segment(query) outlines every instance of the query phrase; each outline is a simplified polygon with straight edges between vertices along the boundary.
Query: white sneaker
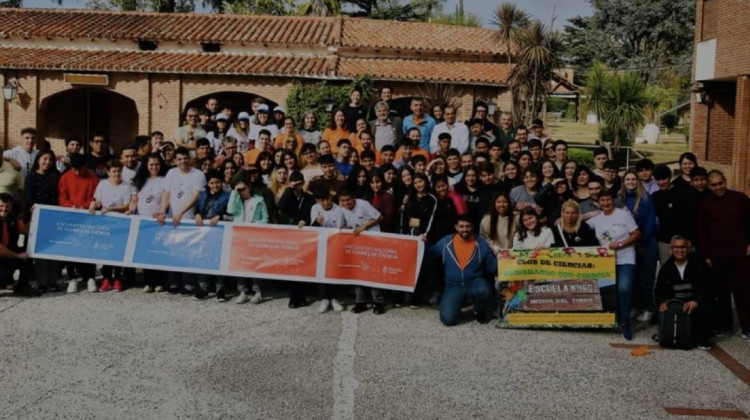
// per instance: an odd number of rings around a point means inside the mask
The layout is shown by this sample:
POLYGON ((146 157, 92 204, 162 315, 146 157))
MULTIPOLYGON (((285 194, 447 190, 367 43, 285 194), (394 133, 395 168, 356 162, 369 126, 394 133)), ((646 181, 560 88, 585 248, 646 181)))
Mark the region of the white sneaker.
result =
POLYGON ((148 285, 146 285, 143 290, 143 293, 150 293, 154 292, 154 290, 152 286, 148 285))
POLYGON ((262 296, 260 292, 256 292, 252 298, 250 299, 250 303, 253 304, 258 304, 262 302, 262 296))
POLYGON ((156 286, 154 289, 154 290, 156 293, 160 293, 165 291, 165 288, 162 286, 156 286))
POLYGON ((68 281, 67 293, 77 293, 78 291, 78 284, 77 280, 73 279, 73 280, 68 281))
POLYGON ((334 310, 338 312, 340 312, 344 310, 344 308, 336 299, 332 299, 331 301, 331 305, 334 310))
POLYGON ((98 290, 95 280, 92 278, 88 280, 87 285, 87 289, 89 293, 97 292, 98 290))
POLYGON ((324 313, 328 311, 330 309, 331 305, 331 301, 327 299, 322 299, 319 307, 318 310, 319 313, 324 313))
POLYGON ((645 310, 638 316, 637 321, 642 322, 648 322, 651 320, 653 313, 647 310, 645 310))
POLYGON ((249 299, 246 292, 241 292, 234 302, 237 304, 243 304, 248 302, 250 300, 249 299))

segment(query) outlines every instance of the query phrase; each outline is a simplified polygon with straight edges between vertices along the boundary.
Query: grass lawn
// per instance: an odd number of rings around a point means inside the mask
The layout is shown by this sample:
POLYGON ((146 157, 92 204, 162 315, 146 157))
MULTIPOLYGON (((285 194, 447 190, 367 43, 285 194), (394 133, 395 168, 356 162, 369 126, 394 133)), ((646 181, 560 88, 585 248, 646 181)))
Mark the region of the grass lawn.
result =
MULTIPOLYGON (((674 128, 670 133, 666 134, 662 133, 657 144, 652 145, 646 144, 635 144, 634 149, 645 157, 649 158, 657 164, 662 163, 671 163, 676 162, 680 154, 689 150, 689 146, 684 136, 679 128, 674 128)), ((571 143, 595 145, 597 137, 597 127, 594 125, 589 125, 581 123, 560 121, 562 122, 551 122, 548 124, 547 131, 550 136, 555 139, 563 139, 571 143)))

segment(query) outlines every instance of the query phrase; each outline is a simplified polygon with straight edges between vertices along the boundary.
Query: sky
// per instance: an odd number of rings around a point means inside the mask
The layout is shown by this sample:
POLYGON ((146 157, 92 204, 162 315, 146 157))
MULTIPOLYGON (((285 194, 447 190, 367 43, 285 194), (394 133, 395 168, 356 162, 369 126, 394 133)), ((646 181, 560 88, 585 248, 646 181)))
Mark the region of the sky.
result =
MULTIPOLYGON (((531 14, 533 18, 539 19, 548 26, 551 22, 554 9, 556 16, 553 29, 561 29, 569 18, 579 15, 589 15, 593 13, 588 0, 499 0, 495 1, 489 0, 464 0, 464 10, 480 17, 485 27, 491 27, 491 19, 498 6, 503 2, 508 1, 516 4, 531 14)), ((24 7, 35 8, 47 8, 58 7, 56 0, 23 0, 24 7)), ((63 7, 72 8, 85 8, 86 0, 63 0, 63 7)), ((454 11, 458 0, 446 0, 444 4, 444 11, 449 13, 454 11)))

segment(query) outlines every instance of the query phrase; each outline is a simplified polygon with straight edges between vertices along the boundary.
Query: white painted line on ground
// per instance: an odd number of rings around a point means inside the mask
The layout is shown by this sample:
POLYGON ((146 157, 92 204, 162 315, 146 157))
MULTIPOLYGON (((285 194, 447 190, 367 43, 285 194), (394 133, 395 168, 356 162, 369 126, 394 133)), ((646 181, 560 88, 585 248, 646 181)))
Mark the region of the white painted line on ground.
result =
POLYGON ((333 414, 332 418, 335 420, 349 420, 354 418, 355 391, 358 385, 355 373, 356 351, 356 343, 358 331, 358 316, 345 311, 341 314, 342 322, 342 329, 337 348, 337 352, 333 362, 333 395, 334 399, 333 414))

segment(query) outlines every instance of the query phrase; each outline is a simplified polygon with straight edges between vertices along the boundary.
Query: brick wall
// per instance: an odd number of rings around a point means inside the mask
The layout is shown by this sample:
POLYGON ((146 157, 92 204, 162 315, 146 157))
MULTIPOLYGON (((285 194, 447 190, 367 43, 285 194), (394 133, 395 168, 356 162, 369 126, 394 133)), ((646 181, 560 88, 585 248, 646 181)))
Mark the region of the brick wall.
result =
POLYGON ((750 74, 750 52, 747 48, 747 41, 750 36, 750 9, 746 0, 708 0, 703 3, 715 2, 717 10, 716 38, 717 42, 715 78, 719 79, 729 77, 733 78, 742 74, 750 74))
POLYGON ((735 95, 732 91, 713 92, 714 103, 710 108, 710 113, 708 123, 708 131, 706 160, 712 161, 722 164, 731 164, 734 147, 734 129, 735 95))

